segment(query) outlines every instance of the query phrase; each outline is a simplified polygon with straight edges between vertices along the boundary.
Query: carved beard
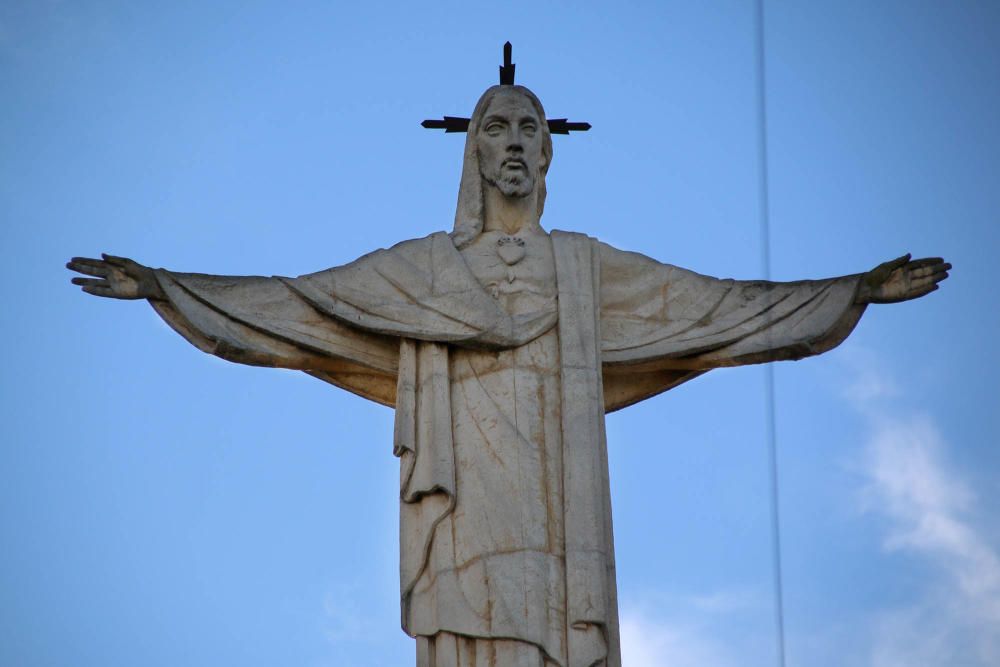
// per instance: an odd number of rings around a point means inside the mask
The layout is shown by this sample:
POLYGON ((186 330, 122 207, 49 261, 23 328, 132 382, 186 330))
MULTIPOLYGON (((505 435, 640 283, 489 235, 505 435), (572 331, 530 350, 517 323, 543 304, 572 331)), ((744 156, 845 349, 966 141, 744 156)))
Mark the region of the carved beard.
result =
POLYGON ((534 190, 535 184, 535 179, 533 174, 523 174, 519 173, 502 176, 488 174, 480 172, 486 182, 500 190, 505 197, 522 198, 529 196, 534 190))

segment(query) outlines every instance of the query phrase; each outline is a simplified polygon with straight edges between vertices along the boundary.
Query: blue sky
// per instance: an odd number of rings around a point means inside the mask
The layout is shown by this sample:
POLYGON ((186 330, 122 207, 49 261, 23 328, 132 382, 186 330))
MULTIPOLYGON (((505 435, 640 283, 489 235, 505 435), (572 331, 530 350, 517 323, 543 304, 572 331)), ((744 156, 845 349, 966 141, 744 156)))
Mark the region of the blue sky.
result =
MULTIPOLYGON (((449 2, 370 6, 359 3, 96 3, 46 1, 0 6, 0 240, 7 249, 0 289, 4 301, 0 465, 0 665, 334 665, 410 665, 414 648, 398 627, 397 461, 391 455, 392 412, 297 373, 235 366, 195 351, 160 322, 148 305, 97 300, 69 286, 65 260, 106 251, 171 269, 226 274, 296 275, 343 263, 376 248, 451 227, 464 137, 420 129, 422 118, 469 114, 482 89, 494 83, 504 40, 512 40, 518 80, 538 93, 550 116, 590 121, 592 132, 556 139, 543 227, 576 230, 705 274, 760 278, 752 3, 509 3, 476 7, 449 2)), ((995 270, 1000 236, 1000 6, 987 2, 850 2, 766 4, 773 278, 785 280, 857 273, 901 254, 943 255, 956 267, 940 291, 913 303, 872 307, 848 342, 822 357, 777 366, 777 419, 789 666, 1000 665, 1000 414, 995 386, 1000 325, 995 270)), ((775 665, 762 369, 721 370, 608 418, 625 661, 629 667, 775 665)))

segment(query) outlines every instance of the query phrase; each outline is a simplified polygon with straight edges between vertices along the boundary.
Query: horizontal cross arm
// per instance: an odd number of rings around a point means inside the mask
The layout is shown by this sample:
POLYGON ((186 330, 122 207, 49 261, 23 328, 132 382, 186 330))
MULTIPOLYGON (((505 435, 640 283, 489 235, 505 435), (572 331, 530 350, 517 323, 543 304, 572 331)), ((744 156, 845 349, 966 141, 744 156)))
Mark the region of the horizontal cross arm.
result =
MULTIPOLYGON (((429 129, 444 129, 446 133, 459 132, 467 132, 470 122, 470 118, 443 116, 443 119, 428 119, 421 122, 422 127, 429 129)), ((570 122, 563 118, 546 120, 551 134, 566 135, 574 131, 588 131, 592 126, 586 122, 570 122)))
POLYGON ((427 119, 420 124, 425 128, 430 129, 444 129, 446 133, 457 132, 467 132, 469 127, 470 119, 458 117, 443 116, 443 120, 427 119))

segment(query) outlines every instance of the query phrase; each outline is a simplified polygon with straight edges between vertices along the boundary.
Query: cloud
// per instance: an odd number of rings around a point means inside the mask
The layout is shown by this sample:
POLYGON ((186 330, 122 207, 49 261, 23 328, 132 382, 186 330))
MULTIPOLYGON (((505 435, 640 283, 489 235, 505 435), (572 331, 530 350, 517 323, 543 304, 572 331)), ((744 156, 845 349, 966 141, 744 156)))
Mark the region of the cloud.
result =
MULTIPOLYGON (((885 609, 874 616, 870 664, 876 667, 937 667, 941 665, 1000 665, 1000 556, 976 525, 978 499, 960 473, 947 464, 948 445, 930 415, 920 413, 903 415, 887 410, 877 413, 866 410, 870 426, 861 471, 866 480, 863 495, 864 509, 885 519, 883 546, 886 552, 923 568, 923 584, 911 605, 885 609)), ((891 381, 864 380, 870 386, 892 386, 891 381)))
POLYGON ((965 595, 988 604, 984 609, 1000 622, 1000 559, 965 517, 973 508, 976 499, 959 477, 947 469, 942 460, 942 440, 933 423, 926 417, 918 417, 906 422, 885 422, 877 427, 867 452, 867 468, 871 481, 869 492, 880 502, 881 511, 892 519, 892 527, 886 541, 886 548, 919 553, 934 557, 942 567, 952 575, 965 595))
POLYGON ((769 603, 765 598, 749 590, 732 589, 691 596, 676 596, 653 592, 642 601, 630 600, 623 603, 620 613, 620 632, 623 664, 629 667, 732 667, 749 664, 771 664, 774 638, 768 636, 761 642, 762 625, 770 629, 769 603))
POLYGON ((858 411, 866 412, 866 407, 873 401, 879 401, 899 396, 901 392, 896 382, 886 371, 880 358, 869 350, 855 346, 845 351, 843 358, 848 368, 851 378, 843 394, 858 411))
POLYGON ((622 656, 623 665, 631 667, 727 667, 737 664, 726 654, 726 648, 705 635, 703 631, 689 625, 675 624, 660 620, 655 620, 635 611, 623 611, 620 621, 622 656))

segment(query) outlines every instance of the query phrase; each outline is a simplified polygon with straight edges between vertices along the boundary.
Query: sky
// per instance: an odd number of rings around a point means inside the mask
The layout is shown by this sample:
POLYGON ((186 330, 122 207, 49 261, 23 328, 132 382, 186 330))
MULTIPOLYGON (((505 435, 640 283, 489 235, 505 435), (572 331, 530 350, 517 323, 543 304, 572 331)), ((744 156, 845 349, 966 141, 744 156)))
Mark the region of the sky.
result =
MULTIPOLYGON (((67 2, 40 0, 0 4, 0 221, 3 366, 0 407, 0 664, 15 667, 266 665, 377 667, 413 664, 413 642, 398 629, 398 463, 391 453, 392 412, 300 373, 238 366, 200 353, 174 334, 146 304, 97 299, 78 292, 63 265, 73 255, 121 254, 155 267, 220 274, 297 275, 343 264, 374 249, 452 227, 464 137, 420 128, 424 118, 469 115, 480 92, 495 82, 503 41, 512 41, 518 81, 538 93, 549 115, 593 123, 591 132, 556 138, 543 227, 584 232, 619 247, 716 277, 761 278, 753 2, 502 3, 67 2)), ((776 410, 787 664, 815 667, 976 667, 1000 664, 1000 407, 995 386, 1000 326, 995 269, 1000 240, 1000 12, 997 2, 765 2, 772 276, 785 281, 858 273, 903 254, 945 257, 955 268, 940 290, 916 302, 871 307, 847 342, 821 357, 776 365, 776 410)), ((763 369, 719 370, 607 418, 624 658, 627 667, 764 666, 776 664, 763 369)))

